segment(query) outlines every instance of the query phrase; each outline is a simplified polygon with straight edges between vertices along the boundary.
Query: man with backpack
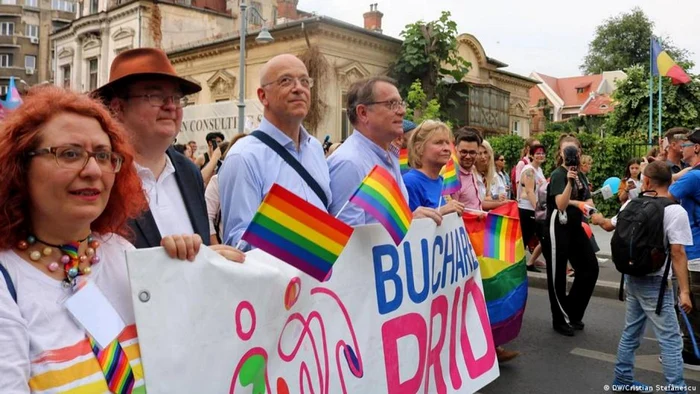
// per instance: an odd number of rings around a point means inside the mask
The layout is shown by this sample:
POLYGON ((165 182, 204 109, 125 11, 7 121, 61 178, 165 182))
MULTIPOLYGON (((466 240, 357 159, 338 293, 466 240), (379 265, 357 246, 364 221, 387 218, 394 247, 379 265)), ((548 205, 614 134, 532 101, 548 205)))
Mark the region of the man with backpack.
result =
POLYGON ((634 356, 644 334, 645 323, 648 319, 652 324, 661 350, 663 369, 667 384, 674 387, 673 391, 686 392, 681 354, 683 346, 678 322, 674 308, 673 289, 667 285, 671 263, 680 288, 679 307, 687 313, 692 309, 688 280, 687 261, 684 246, 692 244, 692 236, 687 214, 680 205, 673 203, 668 188, 671 182, 671 171, 665 163, 653 162, 645 167, 643 182, 644 193, 638 198, 631 200, 615 218, 608 220, 597 214, 592 215, 593 222, 608 230, 616 228, 611 243, 611 250, 616 268, 624 274, 627 292, 626 303, 626 323, 619 343, 612 391, 653 392, 653 387, 634 381, 634 356))
MULTIPOLYGON (((687 255, 691 296, 696 307, 700 302, 700 171, 695 171, 700 169, 700 129, 695 129, 680 146, 682 150, 682 162, 691 164, 692 170, 682 176, 670 187, 669 191, 673 199, 680 202, 681 206, 686 210, 689 218, 693 239, 693 245, 686 246, 685 250, 687 255)), ((695 353, 691 337, 699 338, 700 332, 700 311, 695 308, 687 315, 691 328, 682 323, 684 342, 682 355, 685 369, 700 371, 700 359, 695 353), (692 328, 692 333, 688 330, 692 328)))

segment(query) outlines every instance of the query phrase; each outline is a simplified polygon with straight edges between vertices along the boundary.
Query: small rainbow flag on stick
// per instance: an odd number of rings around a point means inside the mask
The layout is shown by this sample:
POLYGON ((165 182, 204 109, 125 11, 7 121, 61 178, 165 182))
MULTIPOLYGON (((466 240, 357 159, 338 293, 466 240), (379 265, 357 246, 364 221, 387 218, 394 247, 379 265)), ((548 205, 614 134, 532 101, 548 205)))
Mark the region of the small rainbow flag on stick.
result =
POLYGON ((408 150, 407 148, 403 148, 402 150, 401 148, 399 155, 399 159, 400 169, 402 174, 408 172, 410 169, 408 158, 408 150))
POLYGON ((442 195, 446 195, 458 192, 461 187, 461 183, 457 171, 459 164, 459 160, 456 154, 455 148, 453 144, 451 150, 451 158, 441 170, 439 174, 443 176, 443 188, 442 195))
POLYGON ((319 280, 323 281, 352 235, 354 229, 277 184, 274 183, 242 237, 244 241, 280 259, 319 280))
POLYGON ((513 263, 521 260, 524 256, 524 250, 520 224, 519 220, 497 214, 490 213, 486 219, 486 227, 494 230, 489 232, 484 235, 484 247, 483 256, 513 263))
POLYGON ((360 185, 354 194, 350 197, 349 201, 358 205, 364 209, 377 219, 387 230, 390 234, 396 245, 399 245, 408 231, 412 220, 412 215, 407 202, 402 193, 395 179, 388 171, 377 165, 376 164, 360 185))

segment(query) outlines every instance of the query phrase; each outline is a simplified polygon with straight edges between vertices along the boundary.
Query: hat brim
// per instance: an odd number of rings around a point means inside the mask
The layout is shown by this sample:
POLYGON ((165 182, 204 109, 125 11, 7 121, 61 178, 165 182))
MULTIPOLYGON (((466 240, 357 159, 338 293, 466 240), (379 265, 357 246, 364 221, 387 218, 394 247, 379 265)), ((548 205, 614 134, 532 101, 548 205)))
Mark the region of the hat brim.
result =
POLYGON ((110 100, 114 95, 115 88, 119 85, 132 82, 137 80, 141 80, 155 77, 160 78, 168 79, 180 85, 180 89, 185 96, 200 92, 203 88, 199 85, 186 79, 165 73, 144 73, 140 74, 136 74, 128 75, 110 82, 93 91, 92 94, 94 97, 98 97, 104 100, 110 100))

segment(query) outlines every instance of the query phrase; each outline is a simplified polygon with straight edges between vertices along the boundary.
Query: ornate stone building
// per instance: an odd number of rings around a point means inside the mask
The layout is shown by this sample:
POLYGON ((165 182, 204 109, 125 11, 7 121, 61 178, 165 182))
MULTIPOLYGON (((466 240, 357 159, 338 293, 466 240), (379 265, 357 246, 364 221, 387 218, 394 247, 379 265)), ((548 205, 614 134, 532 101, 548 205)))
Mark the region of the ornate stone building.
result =
POLYGON ((234 19, 226 12, 226 4, 224 0, 181 0, 175 1, 123 0, 93 0, 77 3, 82 6, 78 9, 79 18, 66 26, 54 32, 51 37, 56 59, 53 68, 54 84, 80 91, 90 91, 107 82, 111 63, 119 52, 129 49, 143 47, 159 47, 165 50, 186 41, 204 40, 220 36, 233 30, 234 19), (199 8, 205 6, 212 9, 199 8))
MULTIPOLYGON (((297 0, 276 0, 263 0, 248 3, 262 11, 274 40, 271 44, 256 44, 255 38, 263 21, 251 29, 246 39, 246 55, 245 100, 257 100, 256 90, 259 85, 259 71, 263 64, 272 57, 281 53, 302 54, 312 46, 317 48, 327 64, 325 77, 314 86, 324 108, 322 121, 314 132, 321 139, 328 133, 333 141, 341 140, 352 132, 345 111, 346 93, 349 85, 355 80, 373 75, 386 74, 390 65, 396 58, 401 46, 401 41, 381 33, 382 14, 374 3, 364 16, 365 28, 323 16, 312 15, 296 9, 297 0)), ((513 132, 525 136, 529 135, 528 92, 538 81, 502 70, 508 65, 486 56, 484 49, 473 35, 464 34, 459 37, 461 55, 472 63, 472 68, 464 82, 468 85, 471 98, 457 114, 463 123, 477 127, 487 134, 503 134, 513 132)), ((233 33, 228 36, 173 48, 168 53, 179 74, 202 85, 203 90, 191 98, 193 104, 204 104, 232 100, 228 116, 237 117, 239 62, 239 36, 233 33)), ((232 130, 218 130, 230 135, 236 131, 234 125, 232 130)), ((213 130, 201 130, 205 133, 213 130)))

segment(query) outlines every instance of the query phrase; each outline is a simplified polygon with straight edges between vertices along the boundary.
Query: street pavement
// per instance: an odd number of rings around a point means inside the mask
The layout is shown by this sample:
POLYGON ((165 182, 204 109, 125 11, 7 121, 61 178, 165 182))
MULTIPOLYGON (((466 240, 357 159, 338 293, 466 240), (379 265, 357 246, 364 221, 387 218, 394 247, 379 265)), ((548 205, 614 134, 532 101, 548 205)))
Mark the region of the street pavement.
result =
MULTIPOLYGON (((584 331, 577 331, 575 337, 565 337, 556 333, 552 328, 549 302, 546 291, 530 287, 522 329, 519 337, 504 347, 522 352, 521 356, 500 367, 500 378, 478 391, 485 394, 526 393, 546 394, 551 393, 605 393, 604 385, 611 385, 618 342, 624 325, 625 307, 624 303, 615 300, 597 297, 591 299, 584 321, 586 326, 584 331)), ((635 379, 651 385, 661 385, 665 383, 658 358, 659 352, 658 344, 651 328, 647 324, 647 329, 636 357, 635 379)), ((686 384, 700 388, 700 372, 685 370, 686 384)))

